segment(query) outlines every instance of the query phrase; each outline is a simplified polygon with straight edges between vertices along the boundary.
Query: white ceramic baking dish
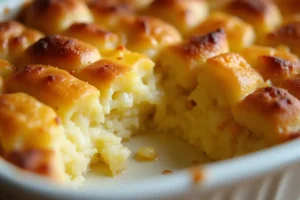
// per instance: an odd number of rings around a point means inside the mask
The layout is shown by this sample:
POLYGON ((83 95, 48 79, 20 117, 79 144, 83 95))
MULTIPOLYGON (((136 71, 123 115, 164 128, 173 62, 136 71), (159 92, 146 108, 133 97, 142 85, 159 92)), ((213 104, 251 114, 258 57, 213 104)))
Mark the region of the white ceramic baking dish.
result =
MULTIPOLYGON (((111 179, 96 176, 88 180, 84 186, 77 189, 67 187, 53 184, 40 177, 25 172, 16 168, 0 159, 0 198, 7 199, 85 199, 173 199, 189 198, 187 199, 224 199, 227 188, 234 187, 233 194, 226 198, 233 199, 273 199, 270 195, 282 181, 278 180, 276 173, 284 168, 293 164, 300 160, 300 140, 296 140, 269 149, 238 158, 185 169, 183 164, 173 173, 169 175, 161 175, 158 171, 164 167, 171 167, 170 159, 158 161, 157 164, 132 164, 132 169, 126 173, 127 175, 120 178, 111 179), (275 173, 272 178, 260 178, 275 173), (155 168, 160 165, 159 170, 155 168), (265 186, 265 190, 260 189, 265 186)), ((25 1, 23 0, 0 0, 0 19, 5 20, 13 17, 21 7, 25 1)), ((166 157, 175 157, 179 159, 177 163, 183 163, 190 151, 182 144, 175 141, 176 145, 172 147, 172 142, 168 142, 169 148, 169 153, 166 157)), ((148 143, 140 138, 132 141, 129 145, 132 148, 136 148, 142 144, 148 143)), ((151 140, 151 144, 162 149, 166 149, 156 140, 151 140)), ((293 167, 294 172, 298 168, 293 167)), ((280 197, 286 197, 284 193, 280 197)))

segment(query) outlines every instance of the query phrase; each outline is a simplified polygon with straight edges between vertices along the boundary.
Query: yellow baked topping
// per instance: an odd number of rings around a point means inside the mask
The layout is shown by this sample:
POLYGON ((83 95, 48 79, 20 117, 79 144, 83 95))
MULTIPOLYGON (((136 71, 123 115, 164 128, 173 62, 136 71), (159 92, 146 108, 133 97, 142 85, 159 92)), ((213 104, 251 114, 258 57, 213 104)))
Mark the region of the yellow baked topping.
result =
MULTIPOLYGON (((122 140, 147 129, 175 135, 190 143, 214 161, 232 158, 298 138, 300 129, 300 65, 298 56, 300 55, 300 13, 293 8, 294 0, 288 0, 285 6, 281 0, 206 0, 111 0, 33 0, 24 10, 19 21, 0 22, 0 138, 1 156, 18 167, 47 177, 60 183, 81 184, 84 180, 84 175, 90 168, 90 164, 101 162, 107 165, 114 177, 126 168, 126 162, 130 155, 130 150, 122 144, 122 140)), ((136 155, 139 160, 156 160, 157 154, 152 146, 140 148, 136 155)))
POLYGON ((253 42, 254 44, 255 36, 255 35, 253 27, 249 24, 245 22, 237 17, 220 12, 214 12, 206 18, 206 20, 198 25, 190 34, 191 35, 203 35, 221 28, 226 32, 227 39, 229 44, 230 50, 234 52, 238 52, 246 47, 250 46, 253 42))
POLYGON ((0 58, 5 59, 11 62, 15 62, 15 61, 23 52, 28 46, 35 42, 42 37, 44 35, 40 32, 26 27, 20 23, 16 21, 8 21, 6 22, 1 22, 0 25, 0 58))
POLYGON ((191 0, 187 1, 177 0, 154 0, 153 2, 143 13, 147 15, 151 15, 160 18, 173 25, 182 33, 180 34, 186 35, 196 26, 200 23, 207 17, 208 13, 208 6, 206 1, 200 0, 191 0))

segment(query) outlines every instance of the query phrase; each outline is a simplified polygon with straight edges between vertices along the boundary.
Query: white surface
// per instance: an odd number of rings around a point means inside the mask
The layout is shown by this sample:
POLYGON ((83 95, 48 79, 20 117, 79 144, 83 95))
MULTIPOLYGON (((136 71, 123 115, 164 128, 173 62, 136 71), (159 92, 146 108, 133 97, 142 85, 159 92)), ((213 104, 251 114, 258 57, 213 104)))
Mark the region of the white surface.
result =
POLYGON ((185 169, 194 165, 195 161, 207 161, 204 156, 201 156, 201 153, 197 151, 185 142, 174 137, 171 137, 164 134, 152 133, 142 134, 134 136, 130 141, 124 142, 124 145, 128 147, 132 152, 127 164, 126 170, 121 174, 114 178, 107 176, 108 167, 103 164, 99 164, 90 171, 87 175, 87 182, 83 186, 83 188, 91 187, 93 185, 97 184, 101 184, 101 188, 111 188, 115 186, 116 182, 122 181, 126 182, 134 180, 139 180, 152 177, 153 176, 167 176, 162 174, 163 170, 167 169, 172 171, 174 173, 179 170, 185 169), (145 162, 136 161, 134 157, 138 149, 144 146, 152 146, 156 149, 158 156, 155 161, 145 162))
MULTIPOLYGON (((6 199, 16 199, 16 195, 24 199, 115 199, 180 199, 184 197, 187 199, 211 199, 215 200, 224 199, 255 199, 259 200, 264 199, 278 199, 291 200, 298 199, 298 188, 300 177, 299 166, 292 166, 280 173, 276 172, 283 169, 284 166, 288 166, 300 160, 300 141, 298 140, 270 149, 243 157, 217 163, 208 164, 198 169, 204 172, 205 176, 201 183, 195 184, 193 181, 193 174, 190 169, 182 169, 191 165, 191 161, 197 157, 196 152, 191 149, 187 148, 185 144, 165 138, 162 138, 157 141, 151 137, 147 140, 138 137, 128 143, 134 153, 137 148, 145 144, 156 146, 159 154, 159 159, 151 163, 138 163, 133 160, 129 163, 129 169, 123 174, 114 180, 103 175, 99 175, 95 176, 89 175, 88 182, 81 188, 77 190, 61 187, 50 183, 39 177, 25 173, 6 163, 0 160, 0 190, 4 191, 14 196, 6 199), (174 173, 169 175, 162 175, 161 170, 168 169, 174 170, 174 173), (191 157, 184 155, 193 155, 191 157)), ((8 5, 16 9, 23 0, 7 0, 5 1, 0 1, 0 7, 3 9, 8 5)), ((9 14, 4 17, 10 17, 9 14)))

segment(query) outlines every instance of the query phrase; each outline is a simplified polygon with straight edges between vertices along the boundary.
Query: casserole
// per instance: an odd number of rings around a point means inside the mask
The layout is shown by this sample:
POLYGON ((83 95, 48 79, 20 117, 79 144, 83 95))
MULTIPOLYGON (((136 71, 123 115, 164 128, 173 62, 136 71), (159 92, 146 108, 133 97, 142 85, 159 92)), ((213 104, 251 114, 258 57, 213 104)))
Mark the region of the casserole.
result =
MULTIPOLYGON (((300 151, 299 145, 297 140, 288 143, 245 156, 215 163, 204 165, 190 169, 181 170, 173 174, 166 176, 156 176, 132 180, 121 180, 116 183, 104 185, 100 182, 95 185, 95 181, 93 181, 82 188, 75 190, 65 187, 60 187, 47 182, 36 176, 22 172, 4 162, 1 162, 1 178, 7 190, 14 190, 18 189, 20 192, 19 196, 28 195, 47 198, 67 199, 92 199, 96 198, 111 199, 117 199, 124 198, 130 199, 147 198, 151 199, 181 197, 188 196, 197 198, 201 195, 206 195, 210 192, 214 192, 223 187, 232 184, 262 175, 271 171, 275 171, 297 161, 298 157, 297 152, 300 151), (274 159, 274 163, 269 161, 274 159), (29 182, 26 180, 33 180, 29 182)), ((18 10, 23 2, 17 1, 0 2, 3 9, 8 6, 12 8, 9 13, 13 17, 13 12, 18 10)), ((131 142, 133 146, 138 146, 138 143, 131 142)), ((4 17, 10 17, 8 14, 4 17)))

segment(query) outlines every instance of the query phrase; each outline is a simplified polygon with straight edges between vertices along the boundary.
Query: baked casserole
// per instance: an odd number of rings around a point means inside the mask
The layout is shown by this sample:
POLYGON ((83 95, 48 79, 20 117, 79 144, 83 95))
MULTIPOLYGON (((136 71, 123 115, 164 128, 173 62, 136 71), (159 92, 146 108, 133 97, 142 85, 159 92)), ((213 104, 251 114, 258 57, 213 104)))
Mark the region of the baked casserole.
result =
POLYGON ((300 10, 295 10, 295 0, 228 0, 221 3, 215 0, 56 0, 32 0, 25 5, 23 10, 15 20, 0 22, 0 139, 1 155, 4 159, 20 168, 46 177, 59 183, 81 184, 91 164, 101 162, 106 164, 110 169, 112 176, 116 176, 126 168, 126 164, 131 152, 122 142, 145 130, 152 130, 178 137, 195 147, 213 161, 223 160, 246 154, 276 145, 299 137, 300 129, 300 48, 300 10))

